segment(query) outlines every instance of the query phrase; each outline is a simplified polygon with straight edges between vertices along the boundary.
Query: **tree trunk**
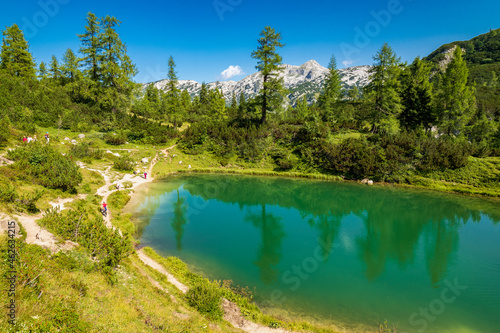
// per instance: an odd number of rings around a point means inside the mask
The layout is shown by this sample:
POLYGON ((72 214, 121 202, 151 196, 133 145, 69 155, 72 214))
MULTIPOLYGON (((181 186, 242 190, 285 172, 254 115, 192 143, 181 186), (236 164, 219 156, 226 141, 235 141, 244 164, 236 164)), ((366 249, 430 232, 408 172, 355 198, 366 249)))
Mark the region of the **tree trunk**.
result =
POLYGON ((267 79, 267 75, 264 75, 263 84, 263 98, 262 109, 261 124, 263 124, 266 122, 267 108, 267 89, 266 85, 267 79))

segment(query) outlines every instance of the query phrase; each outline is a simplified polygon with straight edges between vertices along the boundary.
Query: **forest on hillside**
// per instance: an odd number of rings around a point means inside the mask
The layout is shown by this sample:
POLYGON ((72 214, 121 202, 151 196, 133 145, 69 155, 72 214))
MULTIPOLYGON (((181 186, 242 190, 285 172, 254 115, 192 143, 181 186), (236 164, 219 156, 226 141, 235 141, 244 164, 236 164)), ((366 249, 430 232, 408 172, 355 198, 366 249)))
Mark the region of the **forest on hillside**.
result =
POLYGON ((79 51, 68 49, 63 55, 54 55, 49 63, 36 64, 23 33, 16 24, 4 29, 0 60, 0 117, 4 130, 0 134, 0 146, 21 140, 21 136, 37 134, 39 126, 85 133, 91 131, 101 132, 106 143, 118 146, 126 142, 158 145, 176 138, 182 150, 190 154, 212 153, 223 167, 235 159, 256 164, 263 159, 271 159, 279 171, 292 170, 340 175, 349 179, 372 178, 379 181, 406 183, 410 176, 439 170, 458 169, 467 165, 469 157, 500 156, 500 85, 497 80, 500 69, 500 28, 469 41, 445 45, 425 59, 416 58, 411 64, 403 63, 387 43, 373 57, 370 83, 362 89, 343 90, 334 55, 332 55, 324 87, 314 103, 308 104, 304 96, 293 108, 286 100, 287 93, 279 76, 283 62, 280 51, 283 46, 281 34, 270 27, 265 27, 259 36, 255 51, 248 50, 263 78, 263 88, 258 96, 248 100, 243 96, 233 96, 230 104, 226 105, 221 89, 208 89, 204 83, 199 96, 191 98, 187 91, 180 91, 177 86, 178 78, 173 57, 168 58, 168 83, 165 90, 158 90, 152 84, 144 88, 133 81, 137 69, 117 31, 121 22, 115 17, 98 17, 90 12, 81 30, 79 51))

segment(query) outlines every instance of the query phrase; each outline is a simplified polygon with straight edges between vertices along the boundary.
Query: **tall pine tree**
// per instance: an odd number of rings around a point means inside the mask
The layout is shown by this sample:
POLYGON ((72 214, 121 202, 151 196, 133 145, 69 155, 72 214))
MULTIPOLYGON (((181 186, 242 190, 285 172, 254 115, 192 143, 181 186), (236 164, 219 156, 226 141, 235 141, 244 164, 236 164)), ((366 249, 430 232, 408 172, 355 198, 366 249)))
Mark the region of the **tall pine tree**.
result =
POLYGON ((266 123, 267 113, 272 105, 279 106, 282 101, 284 92, 283 83, 283 79, 278 76, 283 71, 282 62, 282 58, 277 51, 277 48, 281 48, 285 45, 280 42, 282 38, 280 33, 275 31, 272 27, 266 26, 262 31, 258 40, 258 45, 257 50, 252 52, 251 57, 258 60, 256 68, 260 71, 263 78, 263 89, 261 90, 262 106, 261 123, 266 123))
POLYGON ((175 71, 176 66, 174 60, 172 56, 170 56, 168 62, 168 72, 167 76, 168 80, 166 87, 166 94, 167 116, 173 123, 175 129, 179 121, 181 121, 182 115, 181 116, 180 104, 179 91, 177 87, 178 81, 177 73, 175 71))
POLYGON ((475 93, 473 88, 467 85, 469 72, 465 61, 462 57, 462 51, 460 47, 456 47, 453 53, 453 57, 446 70, 442 78, 441 87, 438 100, 438 109, 440 116, 440 131, 450 136, 462 134, 465 127, 474 114, 476 109, 475 93))
POLYGON ((48 78, 48 71, 44 62, 42 61, 39 66, 38 77, 39 79, 43 80, 48 78))
POLYGON ((57 59, 55 55, 53 55, 51 59, 49 73, 50 73, 50 77, 54 80, 53 81, 58 83, 59 85, 61 78, 61 71, 58 60, 57 59))
POLYGON ((11 27, 7 27, 3 32, 3 41, 0 56, 0 69, 4 70, 11 75, 21 77, 33 79, 36 78, 36 67, 32 56, 29 51, 29 47, 23 33, 15 23, 11 27))
POLYGON ((342 93, 342 83, 339 74, 337 70, 336 59, 332 54, 328 68, 328 73, 326 74, 324 86, 323 90, 319 98, 319 105, 325 114, 326 119, 330 119, 335 118, 335 106, 337 102, 341 99, 342 93))
POLYGON ((101 29, 99 20, 95 14, 89 12, 87 15, 87 24, 85 27, 85 33, 78 35, 82 45, 79 52, 83 55, 82 61, 87 75, 93 82, 99 82, 101 74, 100 66, 100 62, 102 50, 102 42, 100 38, 101 29))
POLYGON ((69 47, 64 54, 62 59, 63 63, 61 67, 63 77, 64 77, 66 81, 70 82, 75 80, 78 79, 81 74, 80 70, 79 69, 79 64, 78 59, 71 49, 69 47))
POLYGON ((424 128, 427 133, 437 121, 437 115, 434 108, 432 86, 430 82, 431 70, 431 66, 417 57, 411 65, 405 69, 402 75, 402 98, 403 110, 400 116, 401 124, 408 130, 414 130, 420 128, 424 128))
POLYGON ((400 94, 400 85, 399 76, 401 72, 400 65, 400 58, 397 57, 390 46, 386 42, 381 49, 373 58, 375 62, 370 72, 370 77, 371 81, 369 85, 365 87, 372 109, 371 115, 372 129, 372 133, 379 131, 386 133, 394 133, 399 131, 399 125, 397 119, 402 110, 400 94))

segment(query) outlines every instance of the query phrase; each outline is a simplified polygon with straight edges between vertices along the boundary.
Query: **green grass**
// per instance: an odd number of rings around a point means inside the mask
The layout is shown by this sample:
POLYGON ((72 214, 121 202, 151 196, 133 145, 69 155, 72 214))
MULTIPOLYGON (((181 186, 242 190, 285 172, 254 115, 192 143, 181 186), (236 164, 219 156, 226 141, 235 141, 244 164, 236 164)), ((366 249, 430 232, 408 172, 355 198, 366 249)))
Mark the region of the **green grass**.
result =
POLYGON ((133 214, 125 214, 121 211, 130 200, 130 190, 121 190, 111 193, 108 197, 108 203, 112 218, 112 224, 121 230, 123 234, 133 236, 136 230, 135 226, 130 219, 133 214))
POLYGON ((500 197, 500 157, 495 157, 481 158, 469 157, 468 163, 465 167, 458 169, 432 172, 425 176, 413 176, 410 181, 410 185, 421 187, 447 192, 452 192, 464 194, 496 197, 500 197))
MULTIPOLYGON (((214 284, 218 286, 218 292, 220 297, 224 297, 238 305, 242 313, 247 319, 265 326, 274 327, 282 327, 286 329, 295 331, 318 332, 335 332, 335 330, 327 325, 314 325, 305 321, 295 321, 283 318, 278 318, 262 313, 260 309, 252 302, 252 296, 247 289, 235 288, 231 285, 231 281, 211 281, 209 288, 213 295, 214 284)), ((195 287, 207 285, 207 280, 201 276, 192 272, 188 266, 177 257, 163 257, 157 254, 153 249, 147 247, 143 249, 146 254, 163 266, 166 270, 172 274, 181 282, 191 288, 195 287)), ((211 302, 205 300, 206 304, 211 302)))
MULTIPOLYGON (((226 323, 214 323, 192 309, 188 305, 181 297, 176 297, 176 303, 171 299, 170 295, 153 286, 142 273, 149 271, 135 255, 128 257, 116 270, 117 284, 109 285, 106 275, 93 269, 92 262, 83 250, 79 249, 66 253, 49 256, 47 251, 38 246, 19 243, 20 258, 18 264, 23 266, 23 270, 19 270, 16 302, 17 312, 17 326, 10 325, 4 319, 0 320, 0 331, 7 332, 152 332, 160 331, 173 332, 234 332, 226 323)), ((174 288, 162 279, 157 282, 166 290, 175 295, 174 288)), ((6 251, 6 235, 0 235, 0 248, 3 256, 6 251)), ((0 284, 2 290, 6 290, 6 279, 1 279, 0 284)))
MULTIPOLYGON (((134 253, 122 262, 115 272, 117 283, 110 285, 107 273, 93 269, 93 264, 83 248, 77 248, 65 254, 50 256, 48 252, 37 246, 23 244, 20 249, 24 273, 19 277, 18 326, 14 328, 0 320, 0 331, 27 331, 96 332, 143 332, 156 331, 189 332, 234 331, 226 322, 212 321, 191 308, 177 289, 167 282, 166 277, 142 263, 134 253), (144 273, 154 278, 170 295, 153 286, 144 273), (177 304, 173 302, 169 295, 176 297, 177 304)), ((161 177, 171 173, 199 172, 212 173, 229 173, 247 175, 294 177, 341 181, 341 177, 312 172, 289 171, 285 172, 275 171, 273 163, 268 157, 257 163, 250 163, 232 158, 222 167, 219 159, 211 154, 187 155, 176 147, 166 156, 159 155, 159 162, 153 169, 153 177, 161 177)), ((407 186, 420 187, 442 191, 496 197, 500 197, 500 158, 471 158, 467 166, 461 169, 435 172, 422 176, 409 176, 407 186)), ((243 290, 231 287, 229 282, 214 281, 218 286, 218 293, 236 303, 247 318, 266 326, 281 327, 297 331, 326 332, 334 331, 332 327, 312 324, 313 320, 298 322, 277 315, 273 317, 263 313, 251 300, 251 295, 243 290)), ((151 161, 160 148, 172 146, 172 142, 161 147, 130 144, 117 147, 108 145, 102 139, 103 133, 89 131, 84 140, 92 141, 95 147, 130 156, 136 163, 146 156, 151 161)), ((67 204, 68 208, 85 207, 96 215, 102 198, 93 194, 100 187, 104 185, 104 180, 100 173, 82 169, 83 181, 77 188, 78 193, 90 194, 84 199, 67 204)), ((0 176, 9 180, 20 193, 31 193, 44 189, 44 194, 37 204, 38 209, 49 208, 49 202, 59 198, 74 197, 70 193, 49 189, 18 179, 17 175, 10 173, 9 168, 3 167, 0 171, 0 176)), ((162 265, 182 282, 191 287, 205 280, 202 276, 193 273, 189 267, 177 258, 163 258, 146 247, 145 252, 162 265)), ((124 234, 134 235, 135 227, 130 220, 130 214, 123 214, 121 210, 129 200, 129 191, 124 190, 110 194, 108 201, 114 225, 121 229, 124 234)), ((51 134, 51 143, 64 153, 69 152, 69 145, 63 138, 75 139, 79 133, 61 130, 58 142, 54 129, 48 129, 51 134)), ((85 162, 89 167, 102 170, 113 163, 116 157, 107 153, 102 160, 89 160, 85 162)), ((336 142, 361 135, 353 132, 334 135, 329 139, 336 142)), ((122 178, 125 172, 111 171, 111 180, 115 181, 122 178)), ((12 213, 13 207, 2 203, 0 211, 12 213)), ((0 235, 0 250, 5 253, 5 235, 0 235)), ((1 279, 0 288, 5 289, 5 279, 1 279)), ((122 187, 126 188, 133 183, 124 182, 122 187)), ((150 165, 140 165, 141 170, 150 165)), ((478 204, 485 204, 483 200, 478 200, 478 204)))

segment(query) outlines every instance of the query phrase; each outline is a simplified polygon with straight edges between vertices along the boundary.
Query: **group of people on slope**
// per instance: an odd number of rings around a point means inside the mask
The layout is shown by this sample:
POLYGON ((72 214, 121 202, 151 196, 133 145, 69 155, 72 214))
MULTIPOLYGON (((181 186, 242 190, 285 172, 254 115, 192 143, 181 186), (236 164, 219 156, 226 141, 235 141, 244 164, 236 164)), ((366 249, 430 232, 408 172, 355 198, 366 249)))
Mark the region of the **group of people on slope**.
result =
MULTIPOLYGON (((22 139, 23 143, 29 143, 37 141, 37 137, 35 134, 33 137, 29 136, 23 136, 23 138, 22 139)), ((49 137, 49 133, 47 132, 46 131, 45 137, 44 135, 47 144, 48 144, 50 139, 49 137)))

